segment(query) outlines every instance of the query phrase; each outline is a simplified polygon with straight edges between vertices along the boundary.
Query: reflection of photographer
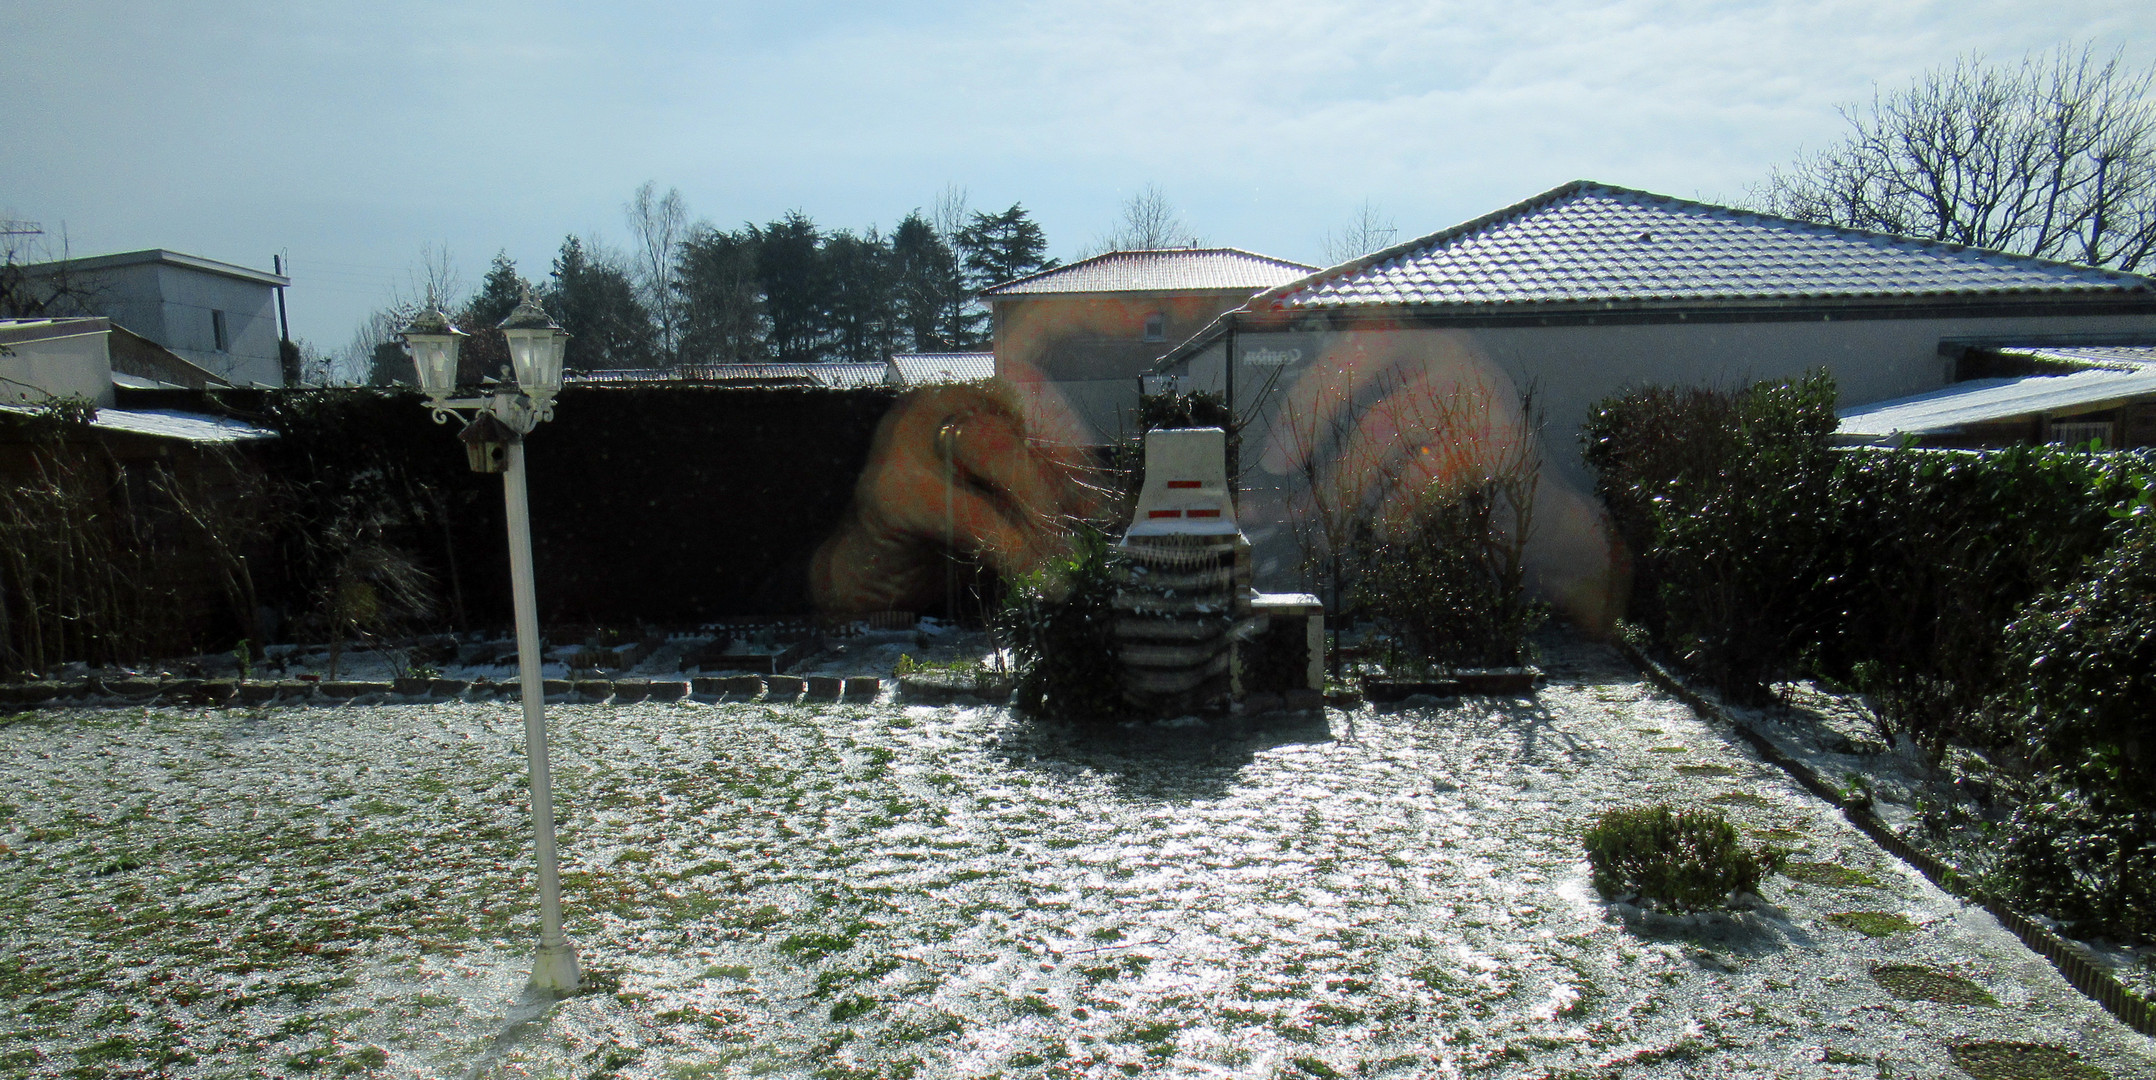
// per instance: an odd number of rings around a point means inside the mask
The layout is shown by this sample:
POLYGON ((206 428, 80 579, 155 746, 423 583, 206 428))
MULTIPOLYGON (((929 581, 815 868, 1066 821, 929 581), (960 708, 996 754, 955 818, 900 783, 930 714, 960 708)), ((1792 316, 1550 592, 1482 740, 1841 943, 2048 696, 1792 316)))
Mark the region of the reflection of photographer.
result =
POLYGON ((809 594, 817 609, 836 614, 937 607, 944 602, 946 577, 955 562, 970 561, 1006 577, 1028 571, 1067 547, 1062 521, 1084 511, 1087 500, 1078 479, 1078 453, 1070 442, 1051 438, 1054 418, 1029 420, 1023 402, 1007 383, 927 387, 902 396, 879 424, 851 505, 838 529, 816 550, 809 569, 809 594))

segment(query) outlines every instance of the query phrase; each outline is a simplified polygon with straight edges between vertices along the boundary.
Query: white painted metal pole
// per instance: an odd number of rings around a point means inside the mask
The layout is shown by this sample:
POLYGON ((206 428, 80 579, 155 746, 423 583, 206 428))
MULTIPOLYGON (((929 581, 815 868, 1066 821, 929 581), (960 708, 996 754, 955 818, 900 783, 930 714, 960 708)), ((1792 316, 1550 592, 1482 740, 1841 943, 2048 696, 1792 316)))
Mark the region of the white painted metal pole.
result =
POLYGON ((523 708, 526 720, 531 815, 534 821, 542 918, 542 941, 535 958, 530 982, 534 988, 559 994, 575 992, 581 978, 574 947, 566 940, 561 912, 548 753, 523 440, 508 444, 504 484, 523 708))

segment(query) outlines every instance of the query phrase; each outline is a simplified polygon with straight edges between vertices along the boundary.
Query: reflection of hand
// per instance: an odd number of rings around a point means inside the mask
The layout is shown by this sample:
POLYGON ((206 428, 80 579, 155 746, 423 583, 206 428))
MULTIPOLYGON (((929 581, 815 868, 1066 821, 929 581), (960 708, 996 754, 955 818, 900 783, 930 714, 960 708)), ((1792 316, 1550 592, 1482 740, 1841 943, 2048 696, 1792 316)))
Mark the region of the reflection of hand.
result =
POLYGON ((940 603, 953 560, 974 560, 1001 575, 1023 573, 1065 549, 1061 520, 1081 509, 1074 450, 1032 439, 1015 395, 999 385, 926 387, 903 396, 880 423, 845 524, 816 551, 810 570, 811 597, 820 610, 837 613, 930 608, 940 603))

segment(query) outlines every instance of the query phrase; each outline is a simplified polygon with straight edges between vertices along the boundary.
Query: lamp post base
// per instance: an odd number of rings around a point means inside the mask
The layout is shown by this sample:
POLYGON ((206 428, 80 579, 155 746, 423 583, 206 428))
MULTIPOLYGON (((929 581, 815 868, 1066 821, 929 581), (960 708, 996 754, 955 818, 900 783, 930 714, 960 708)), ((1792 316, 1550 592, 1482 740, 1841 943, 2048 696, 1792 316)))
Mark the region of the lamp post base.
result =
POLYGON ((529 984, 530 988, 562 996, 574 993, 580 984, 580 970, 574 947, 565 941, 558 945, 542 945, 535 954, 529 984))

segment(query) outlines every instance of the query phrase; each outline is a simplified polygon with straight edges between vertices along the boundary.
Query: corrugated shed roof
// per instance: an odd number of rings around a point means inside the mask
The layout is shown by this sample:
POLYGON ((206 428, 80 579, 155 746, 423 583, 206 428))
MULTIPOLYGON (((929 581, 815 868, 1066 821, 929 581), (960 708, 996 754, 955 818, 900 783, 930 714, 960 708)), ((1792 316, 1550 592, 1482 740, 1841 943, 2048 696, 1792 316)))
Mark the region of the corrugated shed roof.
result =
POLYGON ((2127 371, 2156 367, 2156 345, 2050 346, 2013 346, 1986 346, 1983 351, 2008 356, 2016 356, 2074 366, 2127 371))
POLYGON ((1977 294, 2156 292, 2145 277, 1945 244, 1818 225, 1586 181, 1577 181, 1473 221, 1355 260, 1252 299, 1248 311, 1392 305, 1488 305, 1952 296, 1977 294))
POLYGON ((1232 248, 1189 248, 1111 252, 993 286, 981 294, 984 298, 1040 294, 1120 292, 1163 292, 1268 289, 1301 279, 1318 268, 1232 248))
POLYGON ((899 385, 912 386, 975 382, 991 379, 995 374, 993 353, 981 352, 894 354, 889 362, 897 374, 899 385))
MULTIPOLYGON (((100 406, 96 411, 90 426, 102 429, 162 438, 172 438, 200 444, 234 443, 278 438, 277 432, 225 417, 163 409, 149 410, 126 410, 100 406)), ((25 414, 38 412, 37 406, 0 405, 0 410, 25 414)))
POLYGON ((572 374, 565 379, 572 384, 611 384, 656 383, 770 386, 817 386, 833 388, 856 388, 887 385, 887 365, 878 363, 773 364, 718 364, 684 365, 668 368, 598 370, 572 374))
POLYGON ((2100 369, 2065 374, 1970 380, 1918 395, 1842 409, 1835 439, 1840 442, 1892 444, 1902 436, 1952 432, 1964 426, 2044 413, 2088 411, 2120 401, 2156 395, 2156 368, 2125 371, 2100 369))

